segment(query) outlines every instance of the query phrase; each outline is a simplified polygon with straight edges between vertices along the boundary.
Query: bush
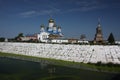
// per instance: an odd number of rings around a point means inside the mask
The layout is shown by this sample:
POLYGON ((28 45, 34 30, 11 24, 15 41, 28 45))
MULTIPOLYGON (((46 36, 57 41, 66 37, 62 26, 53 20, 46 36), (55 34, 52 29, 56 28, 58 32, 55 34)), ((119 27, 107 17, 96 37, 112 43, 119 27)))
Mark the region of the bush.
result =
POLYGON ((5 38, 1 37, 0 40, 0 42, 4 42, 5 40, 5 38))

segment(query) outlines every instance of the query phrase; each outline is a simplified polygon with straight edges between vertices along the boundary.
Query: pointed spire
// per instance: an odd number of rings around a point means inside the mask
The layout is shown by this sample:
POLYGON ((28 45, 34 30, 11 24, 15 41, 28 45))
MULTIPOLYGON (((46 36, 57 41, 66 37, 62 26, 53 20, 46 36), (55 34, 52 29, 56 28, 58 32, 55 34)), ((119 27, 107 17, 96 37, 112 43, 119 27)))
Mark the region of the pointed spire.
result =
POLYGON ((100 20, 100 16, 98 19, 98 27, 101 27, 100 20))
POLYGON ((100 16, 98 19, 98 23, 100 23, 100 16))
POLYGON ((52 19, 52 14, 48 15, 50 16, 50 19, 52 19))

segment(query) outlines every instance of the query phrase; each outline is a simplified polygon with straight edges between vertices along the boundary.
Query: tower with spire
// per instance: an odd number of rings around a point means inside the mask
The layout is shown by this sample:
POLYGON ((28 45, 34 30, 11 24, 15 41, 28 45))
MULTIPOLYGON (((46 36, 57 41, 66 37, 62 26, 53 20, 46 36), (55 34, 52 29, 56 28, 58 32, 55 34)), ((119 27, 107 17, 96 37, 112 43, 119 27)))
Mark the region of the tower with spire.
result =
POLYGON ((94 39, 94 43, 103 43, 103 37, 102 30, 100 22, 100 18, 98 18, 98 24, 96 30, 95 38, 94 39))

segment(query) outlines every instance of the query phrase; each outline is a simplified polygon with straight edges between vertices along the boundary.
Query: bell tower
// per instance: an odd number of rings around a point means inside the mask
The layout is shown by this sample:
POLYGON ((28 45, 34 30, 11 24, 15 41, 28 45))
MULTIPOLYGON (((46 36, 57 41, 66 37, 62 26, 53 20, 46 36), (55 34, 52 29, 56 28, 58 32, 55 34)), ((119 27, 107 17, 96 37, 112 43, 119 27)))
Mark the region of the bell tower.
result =
POLYGON ((98 19, 98 25, 96 29, 96 34, 95 35, 94 42, 99 43, 103 43, 103 37, 102 30, 100 22, 100 19, 98 19))

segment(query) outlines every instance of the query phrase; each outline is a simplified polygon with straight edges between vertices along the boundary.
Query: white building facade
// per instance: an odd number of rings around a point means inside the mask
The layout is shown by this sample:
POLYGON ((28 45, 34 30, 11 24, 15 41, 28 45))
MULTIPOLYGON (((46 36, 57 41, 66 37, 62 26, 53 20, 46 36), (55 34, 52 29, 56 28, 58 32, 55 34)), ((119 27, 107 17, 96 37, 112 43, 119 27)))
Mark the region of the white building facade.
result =
POLYGON ((61 32, 61 27, 60 27, 56 25, 54 20, 53 19, 49 19, 48 23, 49 21, 48 26, 46 30, 44 25, 41 25, 40 28, 40 32, 41 33, 37 34, 37 37, 38 41, 43 42, 49 42, 50 40, 49 41, 49 36, 50 34, 60 36, 62 37, 63 35, 61 32))

